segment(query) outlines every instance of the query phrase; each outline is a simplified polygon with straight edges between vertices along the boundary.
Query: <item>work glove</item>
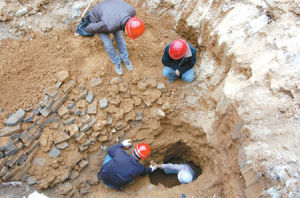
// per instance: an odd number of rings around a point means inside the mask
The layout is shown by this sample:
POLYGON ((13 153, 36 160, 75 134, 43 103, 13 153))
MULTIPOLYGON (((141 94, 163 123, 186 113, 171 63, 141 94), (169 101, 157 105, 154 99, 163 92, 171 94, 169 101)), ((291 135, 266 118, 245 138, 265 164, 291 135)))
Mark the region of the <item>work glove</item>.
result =
POLYGON ((127 140, 122 141, 123 146, 128 148, 129 147, 132 145, 131 142, 131 140, 129 139, 125 139, 127 140))
POLYGON ((155 171, 157 168, 156 164, 155 166, 153 165, 148 166, 151 168, 151 172, 155 171))

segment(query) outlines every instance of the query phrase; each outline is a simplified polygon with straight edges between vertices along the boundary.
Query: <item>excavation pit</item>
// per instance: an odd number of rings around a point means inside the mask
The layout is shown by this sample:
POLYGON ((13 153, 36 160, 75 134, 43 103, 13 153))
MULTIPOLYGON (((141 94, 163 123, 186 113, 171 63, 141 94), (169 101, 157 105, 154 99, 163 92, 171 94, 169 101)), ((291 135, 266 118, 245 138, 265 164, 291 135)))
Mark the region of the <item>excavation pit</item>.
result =
MULTIPOLYGON (((180 142, 179 142, 175 144, 169 149, 168 149, 165 155, 162 163, 165 164, 169 163, 176 164, 187 164, 191 166, 191 167, 195 172, 197 177, 202 174, 202 170, 201 167, 189 159, 189 153, 192 152, 186 145, 180 142)), ((180 185, 180 182, 179 182, 176 174, 167 174, 161 169, 157 169, 156 171, 149 175, 151 183, 157 185, 162 185, 169 188, 175 186, 180 185)))

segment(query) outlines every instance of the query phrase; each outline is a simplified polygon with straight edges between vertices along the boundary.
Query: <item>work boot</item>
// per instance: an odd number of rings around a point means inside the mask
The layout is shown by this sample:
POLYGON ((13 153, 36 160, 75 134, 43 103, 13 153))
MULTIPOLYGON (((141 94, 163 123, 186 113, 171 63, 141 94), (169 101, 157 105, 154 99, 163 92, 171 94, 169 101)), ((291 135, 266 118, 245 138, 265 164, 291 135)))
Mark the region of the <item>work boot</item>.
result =
POLYGON ((125 66, 127 70, 131 71, 133 68, 132 64, 130 60, 128 60, 124 62, 125 66))
POLYGON ((118 75, 122 75, 123 73, 123 71, 121 63, 119 64, 115 64, 115 70, 118 75))

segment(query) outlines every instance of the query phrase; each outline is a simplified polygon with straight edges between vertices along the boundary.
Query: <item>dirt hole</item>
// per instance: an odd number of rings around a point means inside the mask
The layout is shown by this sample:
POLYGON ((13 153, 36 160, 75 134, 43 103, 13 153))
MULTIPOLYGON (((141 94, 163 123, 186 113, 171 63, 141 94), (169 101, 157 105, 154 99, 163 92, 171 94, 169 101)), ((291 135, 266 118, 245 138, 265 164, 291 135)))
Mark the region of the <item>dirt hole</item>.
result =
MULTIPOLYGON (((177 142, 177 143, 171 146, 166 152, 162 163, 167 164, 167 163, 178 164, 187 164, 191 166, 191 167, 195 172, 197 177, 202 174, 202 170, 201 167, 188 158, 190 156, 190 152, 192 152, 188 146, 181 142, 177 142)), ((180 185, 180 184, 177 178, 177 175, 169 174, 165 174, 163 170, 159 169, 149 175, 151 183, 157 185, 162 185, 166 187, 171 187, 175 186, 180 185)))

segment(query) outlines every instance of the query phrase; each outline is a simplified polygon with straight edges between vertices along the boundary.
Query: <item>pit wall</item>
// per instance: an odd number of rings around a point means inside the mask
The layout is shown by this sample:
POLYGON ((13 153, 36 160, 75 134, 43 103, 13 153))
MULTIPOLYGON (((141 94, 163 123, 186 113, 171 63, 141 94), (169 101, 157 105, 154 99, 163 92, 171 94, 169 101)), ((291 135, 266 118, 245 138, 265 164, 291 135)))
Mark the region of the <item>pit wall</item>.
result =
POLYGON ((284 196, 294 197, 299 196, 300 182, 299 156, 300 134, 300 105, 300 36, 299 19, 300 9, 297 0, 288 0, 270 1, 266 0, 246 2, 239 1, 167 0, 138 0, 130 2, 138 7, 146 9, 150 14, 161 15, 170 15, 174 20, 174 29, 185 39, 198 47, 199 51, 196 72, 196 81, 182 89, 191 88, 181 99, 185 101, 187 107, 181 116, 181 120, 197 128, 202 128, 209 145, 217 147, 219 140, 215 130, 220 122, 219 118, 227 113, 228 104, 235 106, 238 114, 241 119, 236 126, 237 130, 232 135, 232 139, 239 141, 238 163, 245 182, 247 197, 271 197, 284 196))

